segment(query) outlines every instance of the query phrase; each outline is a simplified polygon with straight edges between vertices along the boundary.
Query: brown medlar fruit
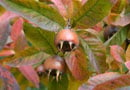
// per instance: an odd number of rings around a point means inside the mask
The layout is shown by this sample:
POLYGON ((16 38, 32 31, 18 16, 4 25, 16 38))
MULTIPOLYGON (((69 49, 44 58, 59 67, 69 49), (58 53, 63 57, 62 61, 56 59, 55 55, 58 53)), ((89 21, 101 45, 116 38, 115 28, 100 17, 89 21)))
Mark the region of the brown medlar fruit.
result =
POLYGON ((64 59, 59 56, 53 56, 45 60, 44 65, 43 65, 45 70, 48 74, 48 78, 50 75, 56 77, 57 82, 59 77, 62 73, 66 72, 65 71, 65 65, 66 67, 64 59))
POLYGON ((43 64, 39 65, 36 69, 37 72, 39 76, 42 76, 45 71, 43 64))
POLYGON ((119 29, 118 27, 113 25, 110 25, 105 27, 104 36, 105 40, 107 40, 113 36, 119 29))
POLYGON ((59 31, 56 36, 55 39, 55 44, 58 49, 63 52, 67 52, 71 51, 75 49, 79 46, 79 39, 77 34, 71 29, 64 29, 60 31, 59 31))

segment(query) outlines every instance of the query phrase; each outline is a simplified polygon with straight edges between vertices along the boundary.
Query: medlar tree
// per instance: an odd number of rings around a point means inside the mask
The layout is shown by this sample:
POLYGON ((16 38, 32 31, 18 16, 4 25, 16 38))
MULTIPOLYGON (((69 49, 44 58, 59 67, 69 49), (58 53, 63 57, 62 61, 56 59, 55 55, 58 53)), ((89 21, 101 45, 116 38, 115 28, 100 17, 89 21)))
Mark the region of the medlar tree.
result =
POLYGON ((120 90, 129 89, 130 81, 129 68, 130 70, 130 59, 129 54, 130 52, 129 39, 130 7, 130 2, 127 0, 0 0, 0 8, 1 12, 0 21, 1 19, 0 26, 1 29, 0 34, 0 54, 1 58, 0 75, 3 84, 2 89, 11 90, 27 89, 28 90, 111 90, 115 89, 120 90))

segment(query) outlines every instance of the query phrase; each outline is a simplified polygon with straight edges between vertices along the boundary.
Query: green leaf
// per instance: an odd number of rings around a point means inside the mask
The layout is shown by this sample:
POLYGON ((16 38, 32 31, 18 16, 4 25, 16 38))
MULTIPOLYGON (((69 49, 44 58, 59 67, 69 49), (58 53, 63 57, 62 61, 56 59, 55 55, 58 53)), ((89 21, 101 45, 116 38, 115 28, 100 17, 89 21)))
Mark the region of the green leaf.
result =
POLYGON ((26 90, 47 90, 47 87, 46 87, 42 84, 41 83, 39 88, 28 87, 26 90))
POLYGON ((114 6, 113 7, 111 11, 113 13, 120 14, 125 7, 126 5, 126 0, 118 0, 114 6))
POLYGON ((65 23, 65 22, 61 15, 53 8, 42 2, 41 4, 41 2, 37 2, 33 0, 1 0, 0 3, 3 6, 7 9, 11 11, 15 12, 22 16, 28 20, 34 23, 40 27, 47 30, 54 31, 58 30, 64 27, 65 23))
POLYGON ((127 34, 130 27, 129 25, 128 25, 124 27, 119 30, 109 39, 104 43, 105 46, 116 45, 114 44, 118 45, 122 45, 126 39, 127 38, 127 34))
POLYGON ((33 47, 29 47, 31 48, 28 48, 18 53, 17 53, 12 57, 10 57, 4 60, 5 62, 6 60, 6 64, 13 67, 19 67, 25 65, 32 65, 40 62, 47 58, 49 56, 45 53, 40 51, 33 47))
POLYGON ((125 14, 129 14, 130 12, 130 2, 126 7, 125 14))
POLYGON ((74 14, 76 15, 72 18, 74 23, 73 27, 74 26, 76 26, 74 25, 86 28, 90 27, 94 25, 100 21, 106 16, 107 16, 107 15, 110 11, 112 6, 110 2, 110 0, 88 0, 84 5, 77 13, 78 14, 74 14))
POLYGON ((63 74, 61 78, 62 79, 57 82, 54 78, 54 80, 50 80, 49 83, 48 90, 68 90, 68 78, 66 74, 63 74))
POLYGON ((55 54, 56 52, 56 48, 55 50, 54 44, 55 32, 46 31, 41 29, 37 27, 33 27, 32 25, 25 23, 24 26, 24 30, 27 40, 31 42, 36 48, 41 48, 39 49, 45 50, 43 51, 49 54, 55 54))
POLYGON ((83 81, 81 81, 74 79, 70 74, 69 76, 69 85, 68 90, 79 90, 79 86, 83 83, 84 83, 84 79, 83 81))
POLYGON ((5 8, 3 8, 0 4, 0 15, 1 15, 6 11, 5 8))
POLYGON ((108 67, 106 63, 106 57, 105 53, 106 55, 106 50, 101 40, 99 39, 98 34, 97 32, 91 29, 88 29, 84 31, 84 34, 81 34, 82 39, 81 37, 80 41, 81 40, 82 49, 83 47, 84 51, 90 62, 92 67, 94 68, 96 72, 100 73, 106 71, 106 70, 108 67))

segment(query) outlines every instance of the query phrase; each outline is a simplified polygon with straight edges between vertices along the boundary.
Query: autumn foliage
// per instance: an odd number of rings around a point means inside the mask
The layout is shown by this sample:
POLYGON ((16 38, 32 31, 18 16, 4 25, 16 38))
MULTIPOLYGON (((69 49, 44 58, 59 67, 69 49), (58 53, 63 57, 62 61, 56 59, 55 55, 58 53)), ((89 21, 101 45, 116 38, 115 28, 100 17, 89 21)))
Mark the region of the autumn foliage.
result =
POLYGON ((5 90, 129 90, 130 88, 130 36, 130 0, 0 0, 0 89, 5 90))

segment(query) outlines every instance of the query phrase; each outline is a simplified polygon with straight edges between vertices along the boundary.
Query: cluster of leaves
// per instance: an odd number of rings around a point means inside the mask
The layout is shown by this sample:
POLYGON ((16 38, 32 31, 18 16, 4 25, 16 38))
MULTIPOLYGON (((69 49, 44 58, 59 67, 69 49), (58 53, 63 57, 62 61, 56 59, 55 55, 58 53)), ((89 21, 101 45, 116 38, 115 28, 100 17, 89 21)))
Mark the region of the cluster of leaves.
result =
POLYGON ((129 73, 130 67, 130 55, 129 57, 130 49, 129 41, 130 34, 129 27, 130 19, 130 2, 126 0, 0 0, 0 29, 0 56, 1 60, 0 71, 0 76, 3 85, 1 87, 2 89, 11 90, 27 89, 28 90, 78 90, 111 90, 115 89, 120 90, 129 89, 130 83, 130 77, 129 73), (41 78, 38 74, 36 68, 38 67, 49 57, 57 54, 57 50, 58 51, 54 45, 54 41, 55 37, 57 31, 64 29, 67 25, 67 20, 70 20, 71 27, 73 28, 78 35, 80 40, 80 45, 78 49, 67 54, 64 57, 67 67, 67 71, 58 82, 54 79, 47 79, 47 75, 45 73, 41 78), (112 27, 113 27, 117 28, 116 33, 112 27), (103 34, 106 32, 108 34, 103 34))

